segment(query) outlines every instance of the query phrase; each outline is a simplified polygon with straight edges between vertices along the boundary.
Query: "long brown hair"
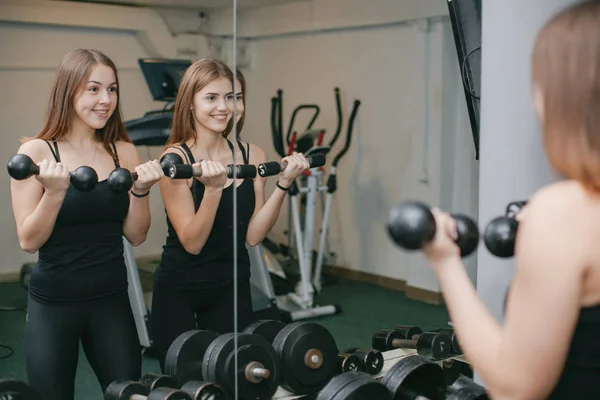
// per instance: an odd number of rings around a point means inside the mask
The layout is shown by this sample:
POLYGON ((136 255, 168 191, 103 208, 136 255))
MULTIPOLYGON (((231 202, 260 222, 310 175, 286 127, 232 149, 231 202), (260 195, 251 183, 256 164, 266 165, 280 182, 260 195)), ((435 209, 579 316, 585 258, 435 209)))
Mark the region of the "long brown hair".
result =
MULTIPOLYGON (((242 95, 242 103, 244 106, 244 112, 241 117, 236 126, 237 128, 237 137, 240 138, 244 123, 245 119, 246 111, 245 112, 246 106, 246 101, 245 103, 246 95, 246 81, 244 76, 240 70, 236 68, 236 80, 240 82, 242 95)), ((232 132, 233 128, 233 117, 229 122, 226 129, 223 133, 223 137, 228 137, 231 132, 232 132)))
POLYGON ((584 1, 568 7, 557 14, 541 29, 537 36, 532 55, 532 76, 534 84, 539 91, 543 106, 541 121, 545 151, 549 162, 555 171, 567 178, 577 180, 590 189, 600 192, 600 1, 584 1))
POLYGON ((47 110, 46 121, 42 129, 33 139, 41 139, 51 141, 56 141, 66 135, 72 126, 72 122, 76 114, 74 104, 75 97, 87 81, 94 67, 99 64, 106 65, 113 70, 116 81, 117 104, 115 110, 103 128, 95 131, 97 139, 103 143, 104 147, 112 157, 117 158, 110 144, 118 140, 131 142, 123 124, 120 103, 120 91, 117 69, 113 61, 100 51, 88 49, 75 49, 66 54, 63 58, 56 73, 52 87, 47 110))
POLYGON ((233 74, 230 68, 226 64, 221 61, 212 59, 203 59, 195 62, 186 70, 181 80, 177 93, 173 114, 173 120, 171 133, 165 147, 186 142, 192 138, 195 144, 197 138, 194 126, 194 118, 191 110, 194 95, 215 79, 223 77, 229 79, 233 83, 233 74))

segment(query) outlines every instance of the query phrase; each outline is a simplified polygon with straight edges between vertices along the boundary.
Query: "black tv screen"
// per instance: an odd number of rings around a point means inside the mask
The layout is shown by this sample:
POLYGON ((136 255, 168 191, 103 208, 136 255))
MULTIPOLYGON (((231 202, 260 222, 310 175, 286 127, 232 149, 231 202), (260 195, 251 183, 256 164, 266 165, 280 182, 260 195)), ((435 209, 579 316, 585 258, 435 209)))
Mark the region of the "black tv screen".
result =
POLYGON ((455 45, 462 79, 475 149, 476 157, 479 161, 480 104, 481 82, 481 17, 482 4, 481 0, 447 0, 455 45))
POLYGON ((191 60, 179 59, 144 58, 138 60, 139 65, 144 75, 147 84, 152 96, 155 101, 165 101, 170 102, 176 99, 177 92, 182 76, 191 64, 191 60))

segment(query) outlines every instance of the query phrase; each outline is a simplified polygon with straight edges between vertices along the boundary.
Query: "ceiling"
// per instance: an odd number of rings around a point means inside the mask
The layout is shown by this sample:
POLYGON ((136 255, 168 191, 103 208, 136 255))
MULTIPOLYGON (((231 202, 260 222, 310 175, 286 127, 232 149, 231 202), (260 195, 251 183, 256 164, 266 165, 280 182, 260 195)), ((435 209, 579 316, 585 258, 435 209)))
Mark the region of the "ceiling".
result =
MULTIPOLYGON (((233 5, 233 0, 70 0, 89 3, 97 3, 123 5, 136 6, 141 6, 155 8, 184 9, 195 10, 202 10, 224 8, 231 8, 233 5)), ((285 4, 296 2, 309 2, 313 0, 237 0, 237 6, 239 9, 246 8, 257 8, 285 4)))

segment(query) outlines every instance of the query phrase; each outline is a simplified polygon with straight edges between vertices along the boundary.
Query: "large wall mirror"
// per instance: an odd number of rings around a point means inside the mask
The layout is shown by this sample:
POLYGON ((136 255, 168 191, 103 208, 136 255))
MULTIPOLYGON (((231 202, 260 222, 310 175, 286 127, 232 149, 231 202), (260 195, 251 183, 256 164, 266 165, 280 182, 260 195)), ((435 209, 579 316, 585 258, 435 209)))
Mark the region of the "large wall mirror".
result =
MULTIPOLYGON (((46 124, 48 106, 56 110, 62 98, 72 111, 60 115, 69 122, 58 126, 57 148, 69 170, 86 164, 98 172, 97 190, 108 184, 110 170, 158 161, 166 177, 148 188, 124 176, 121 185, 133 185, 129 197, 103 199, 101 192, 91 192, 77 211, 58 213, 63 201, 44 218, 48 237, 29 247, 14 211, 18 206, 9 174, 4 174, 5 192, 0 198, 5 233, 0 270, 0 374, 54 398, 97 399, 117 378, 138 381, 127 389, 145 396, 152 390, 204 391, 206 400, 225 392, 236 398, 287 399, 315 396, 342 372, 361 371, 370 377, 383 376, 394 360, 415 352, 438 361, 452 351, 451 333, 441 335, 441 357, 412 335, 448 328, 449 318, 436 280, 421 253, 401 248, 389 232, 390 211, 402 200, 412 199, 476 217, 478 206, 480 8, 477 2, 305 0, 120 0, 92 1, 6 0, 0 6, 0 78, 5 94, 0 113, 4 135, 0 150, 7 161, 19 150, 20 138, 36 136, 46 124), (116 158, 102 145, 88 157, 87 140, 68 141, 87 113, 98 119, 95 132, 102 132, 104 115, 118 105, 131 146, 118 144, 116 158), (117 242, 103 231, 121 207, 130 222, 117 242), (76 49, 97 49, 115 64, 118 80, 118 99, 110 63, 97 54, 64 61, 76 49), (69 97, 69 78, 83 85, 69 97), (117 291, 123 303, 110 312, 117 291), (55 79, 62 63, 68 63, 62 79, 55 79), (70 335, 58 337, 58 326, 70 335)), ((55 160, 51 139, 31 158, 55 160)), ((475 251, 464 259, 470 278, 477 279, 475 251)), ((112 394, 126 386, 111 386, 112 394)))

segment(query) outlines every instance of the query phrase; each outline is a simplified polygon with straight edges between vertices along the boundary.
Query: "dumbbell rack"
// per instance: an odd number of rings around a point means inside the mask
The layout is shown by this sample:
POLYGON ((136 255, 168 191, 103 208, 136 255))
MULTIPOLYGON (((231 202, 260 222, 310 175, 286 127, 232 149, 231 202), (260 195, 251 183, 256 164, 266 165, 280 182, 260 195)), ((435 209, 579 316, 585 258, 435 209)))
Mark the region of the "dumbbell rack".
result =
MULTIPOLYGON (((411 349, 396 349, 382 352, 384 359, 384 364, 380 373, 373 375, 374 379, 378 379, 382 377, 399 361, 408 356, 417 355, 417 350, 411 349)), ((300 395, 291 393, 280 387, 271 400, 292 400, 305 398, 307 395, 300 395)), ((452 360, 456 360, 461 362, 468 363, 464 357, 465 356, 453 356, 443 361, 452 360)), ((441 365, 442 361, 434 361, 441 365)))

